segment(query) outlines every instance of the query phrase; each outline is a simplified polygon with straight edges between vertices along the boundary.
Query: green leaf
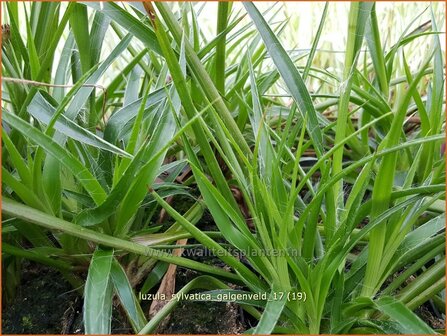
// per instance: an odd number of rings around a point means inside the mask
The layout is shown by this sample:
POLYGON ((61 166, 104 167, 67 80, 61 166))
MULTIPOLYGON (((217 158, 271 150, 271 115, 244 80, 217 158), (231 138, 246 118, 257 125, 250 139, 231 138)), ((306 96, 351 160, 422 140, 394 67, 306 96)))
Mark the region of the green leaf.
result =
POLYGON ((153 268, 150 273, 147 277, 140 291, 143 295, 147 293, 155 286, 159 283, 165 274, 169 266, 169 264, 164 262, 157 262, 157 263, 153 268))
POLYGON ((232 273, 225 271, 218 267, 211 266, 184 258, 180 257, 176 257, 164 252, 160 251, 138 244, 108 235, 103 233, 88 229, 53 216, 49 215, 37 210, 16 202, 6 197, 2 197, 2 212, 8 216, 19 218, 27 222, 35 224, 56 231, 61 231, 70 235, 109 247, 126 251, 144 256, 152 257, 158 260, 197 270, 198 271, 216 275, 228 280, 240 283, 240 277, 232 273))
POLYGON ((91 65, 90 52, 90 35, 88 30, 89 26, 87 8, 86 6, 75 2, 74 7, 72 14, 70 18, 70 24, 78 49, 80 57, 81 63, 82 73, 86 72, 90 69, 91 65))
POLYGON ((113 257, 113 250, 109 250, 105 251, 97 249, 94 253, 91 260, 84 292, 84 305, 83 312, 85 331, 86 334, 110 334, 111 330, 113 287, 111 286, 110 275, 113 257))
POLYGON ((48 211, 47 207, 42 202, 39 198, 33 191, 33 190, 28 187, 19 181, 10 173, 2 166, 2 182, 7 186, 12 189, 13 192, 25 203, 37 209, 44 211, 48 211))
POLYGON ((133 291, 132 287, 124 270, 117 260, 113 259, 111 267, 111 277, 116 293, 117 293, 121 303, 122 304, 135 332, 137 332, 143 328, 147 322, 143 312, 139 303, 133 291))
MULTIPOLYGON (((174 82, 176 92, 177 92, 184 109, 190 121, 197 115, 197 111, 187 86, 185 77, 182 70, 182 67, 172 49, 166 33, 159 20, 157 19, 157 24, 160 28, 156 29, 157 37, 159 40, 165 58, 174 82)), ((221 170, 214 153, 208 141, 204 128, 199 124, 194 123, 191 126, 206 162, 209 170, 219 189, 236 208, 237 206, 221 170)), ((185 56, 187 43, 186 39, 183 37, 182 50, 181 56, 185 56)), ((185 67, 187 65, 182 62, 185 67)))
MULTIPOLYGON (((58 66, 56 70, 56 74, 54 80, 54 84, 59 85, 64 85, 68 82, 68 78, 70 66, 70 62, 72 51, 74 48, 75 43, 74 39, 73 34, 69 34, 67 39, 61 52, 60 60, 58 66)), ((54 99, 60 103, 65 96, 66 89, 61 87, 55 87, 53 91, 52 95, 54 99)))
MULTIPOLYGON (((371 238, 369 248, 369 254, 362 295, 367 296, 374 294, 377 290, 378 283, 381 276, 380 269, 387 265, 381 265, 383 260, 384 248, 389 234, 395 225, 384 225, 387 223, 382 223, 382 225, 375 228, 371 233, 371 238)), ((372 206, 370 219, 374 219, 389 208, 396 169, 398 155, 394 152, 386 156, 381 160, 380 165, 375 181, 372 194, 372 206)), ((394 116, 389 133, 381 143, 378 148, 380 150, 388 149, 398 144, 402 131, 402 127, 406 114, 407 108, 413 92, 421 79, 426 68, 431 58, 431 55, 423 64, 413 82, 408 89, 405 95, 402 96, 398 104, 397 111, 394 116)), ((428 139, 429 137, 423 138, 428 139)))
POLYGON ((381 91, 387 98, 389 91, 389 82, 386 70, 384 55, 381 43, 379 28, 376 11, 376 5, 374 4, 371 10, 371 14, 370 18, 366 27, 366 40, 368 44, 369 50, 372 60, 381 91))
POLYGON ((301 76, 287 53, 267 23, 262 15, 252 2, 244 2, 243 4, 256 26, 262 38, 271 57, 288 88, 290 93, 294 99, 303 118, 307 117, 307 131, 312 140, 315 151, 318 157, 322 156, 324 152, 322 134, 312 100, 301 76))
POLYGON ((399 324, 402 334, 435 334, 435 332, 424 322, 414 313, 403 304, 399 301, 392 297, 386 296, 375 301, 376 307, 383 313, 399 324))
MULTIPOLYGON (((99 122, 99 118, 103 118, 103 114, 107 111, 102 111, 105 98, 107 101, 107 96, 106 91, 110 95, 108 96, 115 94, 118 89, 123 85, 123 80, 139 62, 141 67, 141 61, 143 57, 147 54, 148 50, 149 49, 145 48, 140 53, 136 54, 132 60, 128 62, 122 71, 117 74, 107 87, 105 92, 102 92, 99 96, 96 102, 96 106, 95 107, 97 111, 101 111, 101 113, 97 113, 98 118, 97 123, 99 122)), ((110 117, 112 118, 116 113, 116 112, 110 117)), ((110 122, 110 119, 107 121, 110 122)))
POLYGON ((253 333, 254 334, 270 334, 273 330, 287 302, 287 295, 279 295, 278 298, 273 298, 279 293, 283 293, 280 288, 273 286, 272 288, 272 292, 260 320, 253 333))
MULTIPOLYGON (((225 97, 225 70, 226 48, 226 40, 224 35, 217 43, 216 47, 215 72, 215 77, 216 89, 225 97)), ((218 6, 217 21, 217 35, 225 31, 227 27, 229 14, 232 3, 228 2, 219 2, 218 6)))
POLYGON ((149 140, 146 151, 146 156, 152 159, 149 162, 143 165, 138 173, 134 178, 134 182, 130 187, 122 202, 121 206, 117 215, 115 234, 118 236, 126 234, 130 226, 129 222, 136 213, 148 190, 148 186, 152 186, 162 164, 167 152, 166 146, 171 142, 176 130, 174 115, 178 114, 180 108, 180 104, 177 97, 173 97, 174 102, 174 106, 171 107, 167 104, 159 106, 163 111, 158 120, 155 120, 154 131, 149 140), (164 151, 159 151, 164 148, 164 151))
POLYGON ((60 260, 56 260, 49 257, 45 255, 38 249, 29 249, 19 248, 4 242, 2 244, 2 253, 5 253, 19 257, 22 257, 57 269, 63 272, 72 270, 72 266, 64 261, 60 260))
MULTIPOLYGON (((184 45, 186 59, 190 70, 193 72, 205 95, 225 124, 228 131, 231 135, 244 154, 249 155, 252 153, 245 139, 239 129, 229 110, 214 84, 205 68, 201 62, 194 49, 190 44, 188 40, 184 38, 182 30, 171 10, 168 8, 166 3, 160 2, 154 2, 168 26, 169 30, 173 35, 178 46, 184 45)), ((167 52, 165 50, 162 55, 167 56, 167 52)), ((169 46, 170 50, 172 51, 170 44, 169 46)), ((156 33, 160 36, 160 32, 156 33)))
POLYGON ((189 232, 190 232, 192 236, 212 251, 216 252, 218 257, 236 270, 242 277, 246 284, 255 290, 261 290, 266 286, 257 278, 253 272, 252 272, 229 252, 214 240, 208 236, 182 216, 165 201, 157 194, 153 191, 153 195, 163 208, 165 208, 170 215, 189 232))
POLYGON ((96 179, 75 156, 55 142, 49 137, 20 118, 8 112, 4 111, 3 116, 3 120, 36 143, 58 160, 61 164, 66 166, 79 181, 95 202, 99 205, 106 197, 106 193, 96 179))
POLYGON ((111 65, 126 49, 132 39, 132 35, 128 35, 122 39, 103 62, 93 66, 97 67, 97 70, 89 76, 85 83, 86 85, 80 89, 79 89, 64 113, 67 118, 74 120, 84 106, 94 89, 96 84, 106 71, 111 65))
MULTIPOLYGON (((362 45, 366 23, 372 7, 374 3, 366 2, 352 2, 350 6, 349 16, 348 37, 346 48, 342 87, 338 110, 334 144, 336 145, 344 139, 350 133, 347 133, 352 126, 352 121, 348 118, 349 110, 349 105, 353 82, 353 76, 356 66, 360 49, 362 45)), ((344 208, 343 191, 343 179, 335 183, 332 191, 337 211, 335 211, 337 225, 340 217, 340 211, 344 208)), ((342 171, 343 157, 344 153, 343 146, 333 153, 333 176, 342 171)), ((355 137, 351 139, 350 144, 354 151, 359 151, 358 139, 355 137)))
MULTIPOLYGON (((99 149, 105 150, 123 157, 132 158, 132 155, 111 144, 69 119, 64 114, 60 114, 54 126, 56 130, 70 138, 89 145, 99 149)), ((55 108, 38 92, 34 97, 29 106, 28 111, 30 114, 44 124, 48 125, 55 113, 55 108)))
POLYGON ((110 24, 110 18, 101 12, 96 12, 94 16, 93 22, 91 27, 90 36, 90 58, 92 65, 99 61, 103 44, 106 39, 105 38, 107 30, 110 24))
POLYGON ((28 17, 26 17, 27 39, 27 48, 29 52, 29 64, 31 71, 31 78, 36 78, 39 72, 40 68, 40 64, 39 59, 33 37, 28 17))
POLYGON ((323 11, 317 31, 315 38, 313 40, 312 45, 303 73, 303 81, 306 81, 307 78, 316 52, 317 50, 321 35, 327 15, 328 10, 329 2, 326 2, 323 11))
POLYGON ((25 185, 29 188, 32 188, 32 176, 30 171, 24 160, 4 129, 2 127, 2 140, 4 145, 8 152, 8 156, 5 155, 3 159, 4 160, 10 159, 13 166, 17 171, 24 185, 25 185))
MULTIPOLYGON (((126 125, 131 123, 135 119, 143 100, 143 97, 133 102, 128 105, 124 106, 113 114, 108 121, 106 127, 104 131, 104 139, 111 143, 115 143, 119 140, 125 137, 126 134, 124 130, 126 125)), ((150 93, 147 98, 145 106, 145 110, 148 115, 151 111, 150 108, 155 106, 162 102, 167 96, 166 92, 166 88, 161 88, 150 93)))
POLYGON ((134 36, 144 43, 146 47, 147 47, 158 54, 161 54, 161 50, 157 40, 154 32, 150 27, 143 23, 133 16, 127 11, 116 3, 112 2, 80 2, 92 8, 96 11, 98 11, 109 17, 116 22, 134 36))

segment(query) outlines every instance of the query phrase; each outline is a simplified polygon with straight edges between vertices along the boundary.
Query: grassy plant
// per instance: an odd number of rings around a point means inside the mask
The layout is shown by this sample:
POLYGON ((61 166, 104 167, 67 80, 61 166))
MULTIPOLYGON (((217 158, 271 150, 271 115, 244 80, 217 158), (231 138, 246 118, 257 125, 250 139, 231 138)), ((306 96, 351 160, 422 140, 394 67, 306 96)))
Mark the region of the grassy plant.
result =
POLYGON ((250 331, 257 334, 380 333, 435 333, 414 311, 429 301, 439 308, 445 306, 445 235, 445 166, 444 61, 440 41, 440 19, 431 5, 422 14, 430 23, 419 26, 416 19, 386 42, 374 3, 351 3, 346 27, 347 37, 343 61, 336 60, 337 71, 331 71, 324 65, 327 60, 319 48, 331 12, 338 4, 323 5, 310 50, 295 52, 283 48, 284 32, 290 22, 274 20, 282 9, 279 3, 263 13, 254 3, 218 3, 215 35, 209 38, 200 26, 200 7, 186 2, 174 6, 167 3, 42 3, 22 4, 7 1, 2 22, 9 24, 11 35, 3 39, 2 156, 3 269, 12 278, 5 286, 9 298, 18 282, 22 257, 56 268, 66 280, 83 293, 85 333, 110 334, 113 296, 117 296, 136 334, 150 333, 177 305, 174 299, 148 321, 134 290, 140 284, 144 294, 157 285, 170 263, 204 273, 180 290, 180 294, 201 288, 216 302, 222 294, 268 293, 269 300, 244 299, 236 302, 260 322, 250 331), (212 251, 232 270, 226 270, 161 251, 183 238, 193 238, 212 251), (211 212, 217 231, 203 231, 197 226, 205 210, 211 212), (162 208, 173 219, 170 225, 160 225, 156 217, 162 208), (415 62, 411 49, 422 42, 429 46, 415 62), (187 209, 181 209, 174 201, 181 195, 192 200, 187 209), (113 32, 117 42, 107 54, 104 39, 113 32), (189 168, 192 176, 178 184, 175 179, 189 168), (18 23, 25 15, 26 31, 21 32, 18 23))

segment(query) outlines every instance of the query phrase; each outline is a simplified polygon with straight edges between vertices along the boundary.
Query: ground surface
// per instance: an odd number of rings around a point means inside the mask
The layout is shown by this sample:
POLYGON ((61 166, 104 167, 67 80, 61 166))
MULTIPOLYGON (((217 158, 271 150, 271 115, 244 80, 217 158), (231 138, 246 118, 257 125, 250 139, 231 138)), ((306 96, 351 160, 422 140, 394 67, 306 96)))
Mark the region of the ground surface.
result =
MULTIPOLYGON (((82 317, 82 298, 58 272, 36 263, 24 262, 22 282, 13 301, 3 306, 2 311, 2 334, 83 334, 82 317)), ((234 305, 216 302, 181 302, 157 332, 165 334, 233 334, 240 333, 245 329, 241 321, 240 309, 234 305)), ((112 323, 112 334, 134 334, 119 308, 115 306, 112 323)), ((176 290, 178 290, 195 277, 198 273, 188 270, 179 268, 176 277, 176 290)))
POLYGON ((2 311, 2 334, 57 334, 69 331, 64 328, 64 320, 75 314, 80 309, 78 293, 74 291, 70 284, 66 282, 58 272, 43 266, 25 261, 22 276, 22 281, 17 291, 17 294, 12 303, 4 303, 2 311))

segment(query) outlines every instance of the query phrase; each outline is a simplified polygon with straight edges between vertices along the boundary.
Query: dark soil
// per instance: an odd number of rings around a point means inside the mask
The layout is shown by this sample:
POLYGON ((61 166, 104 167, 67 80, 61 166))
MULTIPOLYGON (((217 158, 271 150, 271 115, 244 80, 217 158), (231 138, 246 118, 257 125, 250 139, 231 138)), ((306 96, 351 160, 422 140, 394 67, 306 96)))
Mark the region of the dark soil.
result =
MULTIPOLYGON (((2 306, 2 334, 84 334, 82 306, 83 302, 82 297, 78 292, 73 290, 72 286, 63 278, 59 272, 45 266, 31 262, 25 261, 22 267, 22 278, 21 283, 17 290, 17 294, 13 301, 2 306)), ((112 318, 112 334, 133 334, 133 330, 128 323, 124 313, 120 312, 120 307, 114 307, 112 318)))
MULTIPOLYGON (((7 305, 3 305, 2 324, 2 334, 84 334, 82 319, 82 298, 62 276, 59 272, 42 265, 25 261, 22 268, 22 280, 14 300, 7 305)), ((241 322, 244 318, 241 309, 236 305, 223 302, 202 302, 186 301, 180 303, 159 328, 156 332, 164 334, 238 334, 249 328, 241 322)), ((113 310, 112 329, 112 334, 130 334, 134 333, 127 320, 125 314, 119 305, 115 305, 113 310)), ((192 255, 183 255, 185 257, 219 267, 226 267, 218 258, 205 254, 201 248, 197 248, 192 255)), ((185 285, 200 274, 190 270, 178 267, 176 277, 176 291, 180 290, 185 285)), ((206 213, 198 226, 203 230, 217 230, 215 225, 210 215, 206 213)), ((151 303, 142 301, 143 311, 147 312, 151 303)), ((192 238, 188 243, 197 243, 192 238)))
MULTIPOLYGON (((238 305, 224 302, 207 302, 181 301, 168 317, 161 324, 155 333, 162 334, 239 334, 248 329, 242 321, 244 319, 241 310, 238 305)), ((189 251, 189 253, 184 252, 183 257, 218 267, 224 268, 225 264, 219 259, 213 256, 204 248, 197 247, 189 251)), ((192 280, 201 274, 191 270, 178 267, 176 275, 176 293, 192 280)), ((210 214, 206 211, 197 226, 204 231, 217 231, 217 228, 210 214)), ((150 302, 144 303, 143 311, 149 310, 150 302)), ((189 239, 187 244, 194 244, 199 243, 194 239, 189 239)), ((220 242, 224 241, 216 240, 220 242)))
POLYGON ((432 308, 430 304, 431 303, 426 303, 420 307, 416 310, 416 313, 420 316, 422 320, 426 322, 431 328, 436 329, 445 329, 446 325, 445 324, 445 318, 441 317, 443 316, 437 312, 434 312, 433 306, 432 308))
MULTIPOLYGON (((182 301, 178 305, 159 329, 158 332, 164 334, 240 334, 244 329, 240 320, 239 309, 237 305, 221 302, 204 302, 182 301)), ((197 276, 196 272, 185 269, 178 269, 176 279, 176 291, 180 290, 186 284, 197 276)))
MULTIPOLYGON (((82 319, 82 298, 58 272, 44 266, 26 261, 23 266, 22 281, 17 291, 17 295, 12 302, 2 307, 2 334, 84 334, 82 319)), ((167 334, 186 333, 195 334, 199 333, 206 334, 227 334, 240 333, 242 329, 238 316, 239 311, 236 306, 224 303, 210 302, 205 303, 197 302, 181 302, 171 315, 162 332, 167 334)), ((112 319, 112 334, 134 334, 126 319, 125 314, 120 311, 120 307, 115 306, 112 319)), ((198 274, 189 270, 179 268, 177 274, 177 291, 198 274)))
POLYGON ((2 310, 2 334, 59 334, 64 332, 64 319, 70 318, 71 311, 75 314, 80 309, 79 305, 80 301, 78 293, 74 291, 71 285, 63 279, 60 273, 56 271, 41 265, 29 262, 24 262, 22 274, 22 279, 21 284, 17 290, 17 294, 13 301, 8 304, 4 303, 2 310))

